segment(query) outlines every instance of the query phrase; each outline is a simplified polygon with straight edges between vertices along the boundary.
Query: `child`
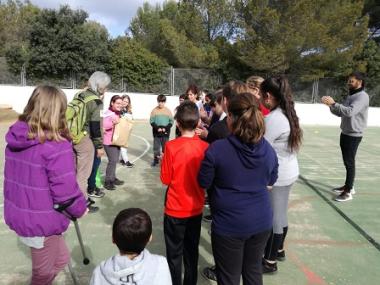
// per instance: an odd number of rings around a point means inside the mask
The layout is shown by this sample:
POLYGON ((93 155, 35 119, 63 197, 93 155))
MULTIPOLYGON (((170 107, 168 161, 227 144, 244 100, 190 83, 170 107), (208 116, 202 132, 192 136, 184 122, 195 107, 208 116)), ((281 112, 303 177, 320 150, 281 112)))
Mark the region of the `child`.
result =
POLYGON ((116 123, 117 125, 120 121, 120 114, 122 107, 122 97, 118 95, 114 95, 110 101, 109 109, 104 113, 103 120, 103 131, 104 129, 103 138, 103 143, 108 159, 104 184, 104 188, 111 191, 116 189, 115 185, 116 186, 124 185, 124 181, 120 180, 116 177, 116 166, 119 159, 120 151, 120 147, 112 144, 112 138, 116 123))
POLYGON ((269 114, 270 110, 264 106, 264 105, 261 101, 260 86, 261 84, 264 80, 265 79, 259 76, 250 76, 246 81, 246 83, 250 89, 250 93, 255 97, 259 104, 260 111, 262 112, 263 116, 265 116, 269 114))
POLYGON ((4 180, 4 218, 6 223, 20 238, 21 242, 30 247, 32 263, 31 285, 52 284, 56 275, 69 263, 70 255, 62 234, 67 230, 70 221, 65 215, 54 210, 55 205, 68 205, 65 211, 71 216, 78 218, 86 213, 86 200, 77 183, 73 151, 65 117, 66 105, 66 97, 62 91, 52 86, 38 86, 33 92, 23 113, 15 124, 11 126, 6 136, 6 140, 4 180))
MULTIPOLYGON (((179 105, 184 102, 186 98, 186 94, 181 94, 179 97, 179 105)), ((181 136, 181 134, 178 128, 178 126, 176 126, 175 129, 175 135, 176 139, 177 137, 181 136)), ((176 109, 177 111, 178 105, 175 110, 176 113, 176 109)))
POLYGON ((117 285, 126 284, 153 285, 170 285, 172 284, 168 266, 165 257, 152 254, 145 248, 152 238, 152 223, 148 214, 144 211, 138 208, 130 208, 121 211, 116 217, 113 224, 112 235, 113 242, 118 248, 120 253, 102 262, 95 268, 89 285, 94 285, 113 284, 117 285))
MULTIPOLYGON (((128 95, 124 95, 122 96, 123 102, 121 116, 122 118, 126 118, 131 121, 133 119, 132 112, 132 107, 130 98, 128 95)), ((127 147, 121 147, 120 154, 121 159, 120 162, 123 166, 125 166, 129 168, 131 168, 135 165, 129 161, 128 156, 127 147)))
POLYGON ((150 123, 152 127, 154 142, 153 150, 154 154, 154 159, 152 163, 152 167, 156 166, 159 162, 160 155, 160 146, 164 153, 165 143, 169 140, 170 134, 170 130, 172 126, 173 122, 173 117, 171 111, 165 106, 166 100, 166 96, 160 93, 157 97, 158 106, 153 109, 150 116, 150 123))
POLYGON ((162 161, 161 170, 161 180, 163 184, 168 185, 166 196, 164 222, 164 232, 166 248, 166 254, 168 261, 173 283, 175 285, 181 285, 181 278, 182 256, 184 260, 184 284, 197 284, 197 277, 198 249, 200 234, 202 214, 205 197, 205 192, 199 185, 197 181, 197 177, 201 162, 208 144, 200 139, 195 133, 195 129, 200 121, 199 111, 194 102, 186 101, 178 107, 175 117, 178 126, 181 132, 181 137, 168 142, 165 148, 165 154, 162 161))

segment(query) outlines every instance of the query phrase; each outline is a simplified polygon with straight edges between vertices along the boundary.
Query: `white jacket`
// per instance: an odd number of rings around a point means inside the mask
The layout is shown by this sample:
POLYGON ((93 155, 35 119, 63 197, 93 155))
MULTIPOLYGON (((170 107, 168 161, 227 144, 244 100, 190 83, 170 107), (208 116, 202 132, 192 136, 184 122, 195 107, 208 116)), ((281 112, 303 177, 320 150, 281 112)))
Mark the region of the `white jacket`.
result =
POLYGON ((89 285, 159 285, 172 285, 171 277, 168 265, 165 257, 158 255, 151 254, 146 248, 143 252, 132 260, 126 256, 116 255, 102 262, 95 268, 89 285))

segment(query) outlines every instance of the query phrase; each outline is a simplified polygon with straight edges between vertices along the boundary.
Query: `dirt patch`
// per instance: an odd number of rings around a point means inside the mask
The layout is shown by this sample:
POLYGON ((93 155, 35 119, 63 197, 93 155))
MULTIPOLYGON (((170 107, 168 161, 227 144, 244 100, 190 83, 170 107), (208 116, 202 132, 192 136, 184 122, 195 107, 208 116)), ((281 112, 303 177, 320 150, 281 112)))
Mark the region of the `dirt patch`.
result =
POLYGON ((3 124, 8 124, 16 121, 19 115, 18 113, 11 109, 5 108, 7 109, 4 109, 0 108, 0 123, 3 124))

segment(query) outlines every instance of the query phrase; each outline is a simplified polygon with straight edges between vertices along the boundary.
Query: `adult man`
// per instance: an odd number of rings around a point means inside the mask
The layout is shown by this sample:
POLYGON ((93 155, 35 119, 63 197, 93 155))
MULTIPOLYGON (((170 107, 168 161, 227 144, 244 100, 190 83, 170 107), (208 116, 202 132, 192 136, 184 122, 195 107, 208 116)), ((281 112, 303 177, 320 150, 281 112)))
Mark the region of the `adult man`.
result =
MULTIPOLYGON (((94 158, 94 153, 96 153, 96 157, 100 158, 104 153, 100 121, 100 114, 103 107, 102 97, 111 81, 109 76, 103 72, 95 71, 90 77, 88 81, 88 85, 78 96, 82 97, 83 99, 89 96, 95 95, 99 97, 99 99, 93 100, 86 104, 87 111, 86 116, 85 123, 83 128, 87 135, 81 139, 79 143, 74 145, 74 150, 76 155, 77 169, 77 180, 81 190, 87 198, 88 177, 89 178, 93 168, 94 158)), ((98 211, 98 207, 92 205, 95 201, 88 199, 90 203, 89 208, 89 212, 92 213, 98 211)), ((99 165, 99 160, 96 164, 97 168, 99 165)), ((97 169, 94 170, 96 174, 97 169)))
POLYGON ((365 83, 363 74, 359 72, 355 72, 349 75, 348 81, 349 95, 342 104, 337 103, 329 96, 322 96, 322 103, 323 103, 330 107, 330 111, 335 115, 341 117, 341 125, 340 146, 344 163, 346 170, 346 179, 344 185, 333 189, 334 192, 340 194, 334 199, 340 202, 352 200, 352 194, 355 194, 354 184, 355 172, 355 158, 358 147, 362 139, 363 132, 367 125, 369 102, 369 96, 364 90, 365 83))

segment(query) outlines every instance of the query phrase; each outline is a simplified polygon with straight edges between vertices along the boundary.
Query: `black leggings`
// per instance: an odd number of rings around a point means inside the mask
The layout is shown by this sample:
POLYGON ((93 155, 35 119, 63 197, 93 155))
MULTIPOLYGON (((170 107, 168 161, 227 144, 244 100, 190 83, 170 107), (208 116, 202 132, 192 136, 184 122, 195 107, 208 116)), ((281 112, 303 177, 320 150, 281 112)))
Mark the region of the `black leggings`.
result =
POLYGON ((359 145, 362 139, 362 137, 354 137, 346 135, 342 133, 340 137, 340 144, 343 160, 346 170, 346 172, 345 189, 350 190, 353 188, 355 176, 355 158, 357 151, 359 145))

